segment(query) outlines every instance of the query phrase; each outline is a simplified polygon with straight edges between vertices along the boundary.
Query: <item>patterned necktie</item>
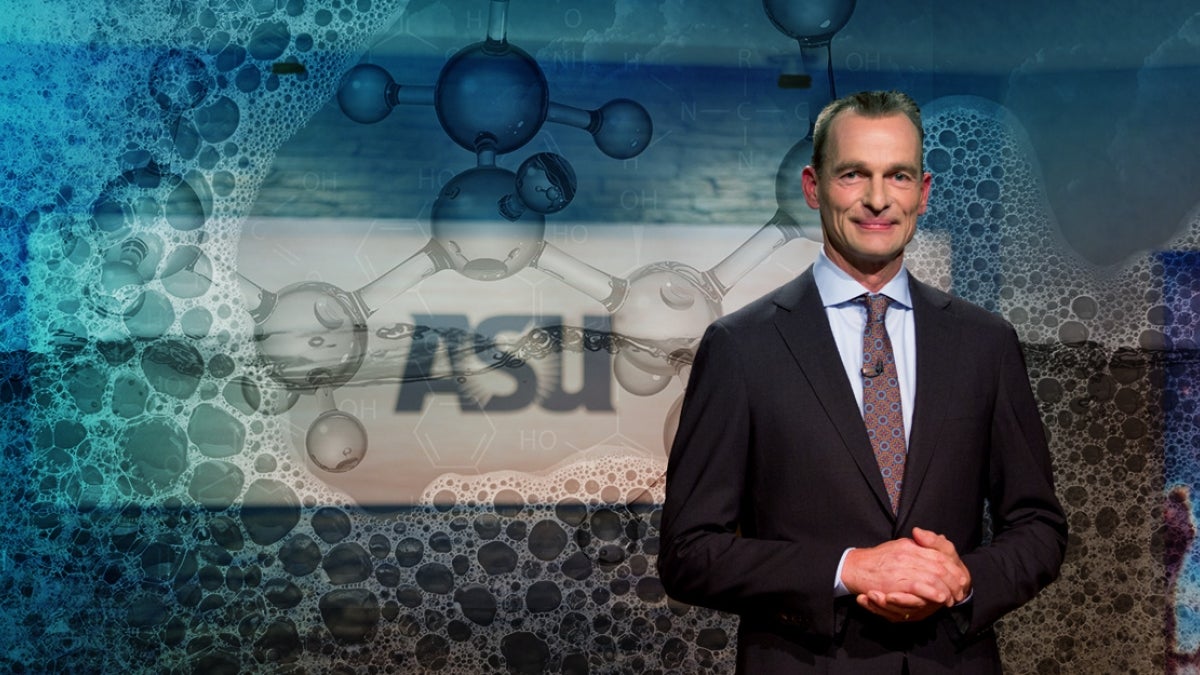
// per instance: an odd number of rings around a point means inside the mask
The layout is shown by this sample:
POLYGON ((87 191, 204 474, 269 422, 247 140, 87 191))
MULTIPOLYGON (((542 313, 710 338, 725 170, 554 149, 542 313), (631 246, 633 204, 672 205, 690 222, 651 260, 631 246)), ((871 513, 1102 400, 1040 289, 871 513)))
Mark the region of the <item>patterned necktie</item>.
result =
POLYGON ((861 371, 863 378, 863 417, 868 434, 894 513, 897 509, 903 481, 906 449, 903 414, 894 355, 884 320, 891 299, 882 295, 864 296, 862 298, 867 308, 867 319, 863 336, 863 358, 861 371))

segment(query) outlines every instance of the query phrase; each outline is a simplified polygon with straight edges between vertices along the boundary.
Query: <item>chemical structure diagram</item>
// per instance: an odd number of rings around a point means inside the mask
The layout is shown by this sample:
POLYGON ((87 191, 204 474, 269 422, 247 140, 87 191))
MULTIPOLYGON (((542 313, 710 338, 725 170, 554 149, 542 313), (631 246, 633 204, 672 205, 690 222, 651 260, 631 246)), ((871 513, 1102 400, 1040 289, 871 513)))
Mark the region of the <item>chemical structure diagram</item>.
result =
MULTIPOLYGON (((325 472, 353 470, 366 454, 368 432, 356 415, 337 407, 334 392, 355 378, 368 355, 368 319, 383 306, 434 274, 450 270, 479 283, 504 279, 526 268, 538 271, 596 300, 610 315, 611 334, 603 345, 613 353, 614 378, 625 391, 642 396, 656 395, 687 370, 704 329, 723 313, 722 300, 736 283, 783 245, 799 237, 820 240, 820 225, 804 201, 799 174, 812 152, 811 133, 788 150, 776 175, 777 212, 728 256, 706 271, 672 259, 645 264, 622 278, 588 265, 545 239, 546 217, 566 209, 577 191, 576 174, 567 159, 550 151, 531 155, 513 172, 495 165, 497 155, 520 151, 548 121, 586 130, 602 153, 617 160, 635 158, 651 144, 652 121, 644 106, 630 99, 615 99, 592 111, 550 102, 545 74, 532 56, 507 40, 508 0, 491 0, 485 40, 464 47, 446 61, 434 86, 399 85, 383 67, 362 62, 344 74, 336 98, 345 116, 361 124, 379 123, 398 105, 433 105, 443 130, 458 145, 476 155, 476 165, 453 176, 440 191, 431 209, 431 237, 425 246, 368 284, 350 292, 323 281, 301 281, 271 292, 238 273, 255 325, 256 347, 279 394, 263 406, 276 414, 290 409, 302 394, 316 395, 319 413, 309 426, 304 440, 309 458, 325 472)), ((777 0, 763 0, 766 13, 777 29, 799 41, 805 74, 781 73, 779 85, 808 89, 811 109, 818 109, 834 95, 828 45, 853 12, 854 0, 798 5, 777 0)), ((543 344, 554 336, 532 335, 500 352, 508 359, 528 358, 530 344, 543 344)), ((673 437, 683 396, 668 413, 664 438, 673 437)))

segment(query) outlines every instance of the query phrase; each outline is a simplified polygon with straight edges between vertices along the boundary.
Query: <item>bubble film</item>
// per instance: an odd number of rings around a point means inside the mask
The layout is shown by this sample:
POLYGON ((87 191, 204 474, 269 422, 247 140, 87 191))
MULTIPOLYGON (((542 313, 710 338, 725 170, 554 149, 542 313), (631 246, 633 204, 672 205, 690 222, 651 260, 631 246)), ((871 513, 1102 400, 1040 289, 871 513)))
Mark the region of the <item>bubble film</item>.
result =
MULTIPOLYGON (((1172 272, 1157 255, 1140 255, 1116 269, 1100 270, 1074 256, 1057 235, 1032 150, 1019 123, 994 103, 972 98, 946 98, 925 106, 927 166, 937 176, 925 228, 950 233, 952 291, 1008 318, 1018 331, 1052 451, 1059 494, 1072 525, 1067 557, 1059 581, 1030 604, 1002 620, 1000 631, 1006 666, 1017 672, 1091 672, 1163 668, 1165 656, 1156 642, 1132 640, 1118 653, 1102 651, 1110 635, 1155 635, 1172 600, 1162 597, 1164 457, 1195 454, 1197 431, 1192 419, 1183 424, 1171 408, 1186 404, 1168 386, 1169 373, 1182 379, 1192 360, 1194 323, 1190 316, 1173 317, 1170 306, 1185 300, 1163 289, 1182 284, 1194 290, 1194 269, 1179 264, 1172 272)), ((1195 249, 1197 227, 1195 222, 1165 248, 1195 249)))

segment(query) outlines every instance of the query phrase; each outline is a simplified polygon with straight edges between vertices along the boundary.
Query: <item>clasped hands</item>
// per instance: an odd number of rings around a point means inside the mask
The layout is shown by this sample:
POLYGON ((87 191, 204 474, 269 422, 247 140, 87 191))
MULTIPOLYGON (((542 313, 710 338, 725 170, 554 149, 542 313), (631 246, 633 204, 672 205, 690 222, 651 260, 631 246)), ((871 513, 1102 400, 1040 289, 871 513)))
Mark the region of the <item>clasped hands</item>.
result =
POLYGON ((971 594, 970 573, 960 559, 953 544, 944 535, 914 527, 912 537, 892 540, 870 548, 853 549, 846 556, 842 570, 842 583, 855 596, 857 603, 870 612, 894 622, 909 622, 923 620, 943 607, 953 607, 971 594))

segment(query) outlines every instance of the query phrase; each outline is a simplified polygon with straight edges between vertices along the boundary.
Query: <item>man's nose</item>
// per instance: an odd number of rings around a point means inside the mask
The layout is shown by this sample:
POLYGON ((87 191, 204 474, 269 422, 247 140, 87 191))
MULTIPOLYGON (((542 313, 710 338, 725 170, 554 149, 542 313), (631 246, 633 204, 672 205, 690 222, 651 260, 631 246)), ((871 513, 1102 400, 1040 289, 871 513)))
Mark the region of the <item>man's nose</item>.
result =
POLYGON ((880 212, 886 208, 889 202, 889 198, 882 178, 877 177, 871 179, 868 184, 863 200, 864 205, 871 210, 876 213, 880 212))

